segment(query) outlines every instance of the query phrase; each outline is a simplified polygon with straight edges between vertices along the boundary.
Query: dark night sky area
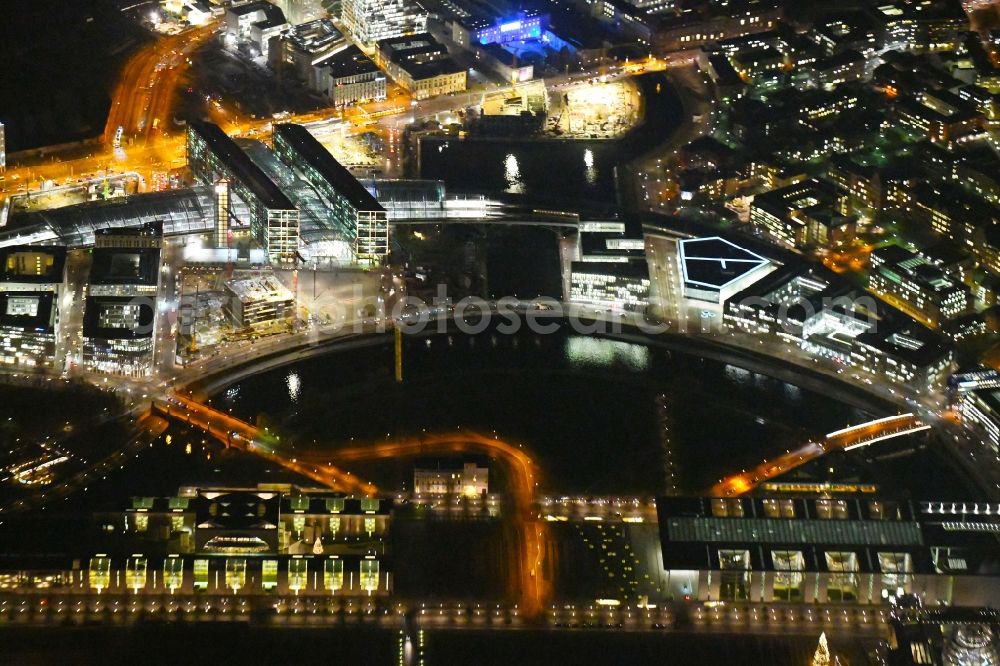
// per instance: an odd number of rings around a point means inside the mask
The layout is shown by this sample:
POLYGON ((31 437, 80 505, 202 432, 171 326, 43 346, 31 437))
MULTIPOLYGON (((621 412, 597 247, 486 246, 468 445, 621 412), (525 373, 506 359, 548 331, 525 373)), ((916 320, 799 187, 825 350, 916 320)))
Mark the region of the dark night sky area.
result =
POLYGON ((130 53, 148 37, 144 30, 111 0, 3 0, 3 18, 0 22, 0 120, 6 125, 7 152, 100 135, 107 112, 110 94, 119 71, 130 53))

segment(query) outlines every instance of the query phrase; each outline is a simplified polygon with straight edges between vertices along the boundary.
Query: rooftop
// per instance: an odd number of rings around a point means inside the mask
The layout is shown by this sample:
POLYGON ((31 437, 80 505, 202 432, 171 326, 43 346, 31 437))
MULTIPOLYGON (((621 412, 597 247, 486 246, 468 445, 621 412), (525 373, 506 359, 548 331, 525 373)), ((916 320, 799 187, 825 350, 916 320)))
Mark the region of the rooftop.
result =
POLYGON ((191 122, 188 129, 205 141, 209 148, 224 164, 231 173, 236 178, 256 196, 266 208, 274 210, 292 210, 296 208, 277 185, 268 178, 221 128, 213 123, 201 122, 191 122))
POLYGON ((335 80, 344 77, 355 76, 380 71, 373 61, 355 45, 351 44, 333 53, 323 61, 323 65, 328 68, 331 78, 335 80))
POLYGON ((63 272, 66 256, 66 248, 59 246, 48 246, 16 245, 0 249, 0 265, 2 269, 0 276, 0 281, 7 282, 44 283, 61 282, 63 278, 63 272))
POLYGON ((55 292, 0 292, 0 326, 43 333, 54 333, 55 310, 54 305, 55 292))
POLYGON ((767 259, 720 237, 684 239, 678 244, 684 282, 721 290, 729 284, 771 263, 767 259))
POLYGON ((153 248, 94 248, 92 255, 92 265, 89 279, 92 284, 115 285, 156 285, 159 277, 160 250, 153 248))
POLYGON ((340 164, 304 126, 292 124, 275 124, 274 134, 290 145, 301 158, 317 171, 343 196, 358 210, 371 211, 383 211, 384 209, 378 202, 345 167, 340 164))
POLYGON ((226 282, 226 287, 230 290, 243 302, 280 302, 289 301, 294 298, 292 292, 288 289, 273 275, 267 274, 256 277, 230 280, 226 282))
POLYGON ((154 309, 151 302, 144 302, 128 296, 120 297, 91 296, 86 299, 83 322, 83 333, 85 337, 91 337, 109 339, 130 339, 151 338, 153 333, 154 309))

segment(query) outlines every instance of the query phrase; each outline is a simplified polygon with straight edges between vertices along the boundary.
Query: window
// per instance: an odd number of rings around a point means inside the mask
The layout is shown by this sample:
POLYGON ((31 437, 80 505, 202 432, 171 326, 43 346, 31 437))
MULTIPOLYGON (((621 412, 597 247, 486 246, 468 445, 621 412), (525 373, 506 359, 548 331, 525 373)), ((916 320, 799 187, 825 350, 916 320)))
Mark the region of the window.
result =
POLYGON ((277 560, 267 559, 262 562, 262 587, 266 590, 271 590, 277 586, 278 562, 277 560))
POLYGON ((227 558, 226 563, 226 586, 234 591, 238 591, 246 586, 246 559, 240 558, 227 558))
POLYGON ((367 557, 360 562, 360 578, 361 586, 366 592, 370 593, 378 589, 379 583, 379 564, 378 560, 372 557, 367 557))
POLYGON ((912 572, 912 561, 910 553, 878 552, 879 567, 882 573, 882 587, 884 595, 896 595, 901 590, 906 591, 912 572))
POLYGON ((324 566, 324 587, 332 592, 337 590, 343 588, 344 578, 344 565, 343 561, 337 558, 332 558, 325 561, 324 566))
POLYGON ((832 519, 843 520, 848 517, 847 506, 846 501, 842 500, 817 500, 815 505, 816 507, 817 516, 822 519, 832 519))
POLYGON ((795 518, 795 505, 793 500, 789 499, 776 500, 774 499, 767 499, 763 501, 763 507, 766 518, 795 518))
POLYGON ((164 560, 163 575, 163 583, 166 588, 171 591, 175 590, 181 587, 183 583, 183 561, 180 557, 174 556, 169 556, 164 560))
POLYGON ((716 498, 711 500, 711 508, 713 517, 743 517, 744 513, 742 503, 739 499, 732 498, 728 499, 722 498, 716 498))
POLYGON ((308 581, 308 560, 300 558, 293 558, 288 561, 288 585, 289 589, 297 593, 299 591, 306 588, 308 581))
POLYGON ((99 593, 103 589, 107 589, 110 585, 111 574, 110 557, 99 555, 90 559, 89 574, 89 584, 92 589, 97 589, 99 593))
POLYGON ((134 556, 128 559, 126 574, 126 582, 128 589, 137 590, 144 588, 146 584, 147 570, 147 561, 146 557, 134 556))
POLYGON ((830 551, 825 553, 825 562, 828 573, 827 596, 828 601, 851 601, 857 599, 858 573, 858 559, 856 553, 848 551, 830 551))
POLYGON ((720 599, 727 600, 748 600, 750 583, 750 554, 748 550, 729 550, 723 549, 719 551, 720 570, 721 568, 720 599))
POLYGON ((208 559, 196 559, 194 562, 194 585, 195 589, 207 589, 208 585, 208 573, 209 563, 208 559))
POLYGON ((802 551, 777 550, 771 551, 773 566, 775 570, 774 591, 775 599, 787 601, 797 601, 802 600, 805 564, 802 551))

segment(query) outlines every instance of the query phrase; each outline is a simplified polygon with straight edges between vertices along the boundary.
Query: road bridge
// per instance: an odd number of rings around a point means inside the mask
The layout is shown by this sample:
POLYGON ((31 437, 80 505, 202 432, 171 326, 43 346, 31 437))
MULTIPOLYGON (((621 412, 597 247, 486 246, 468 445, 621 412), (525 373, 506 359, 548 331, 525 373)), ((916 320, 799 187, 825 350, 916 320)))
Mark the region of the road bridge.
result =
POLYGON ((772 460, 766 460, 751 469, 726 477, 708 491, 710 495, 723 497, 740 495, 750 492, 763 483, 835 450, 848 451, 868 446, 877 442, 929 430, 931 426, 924 423, 911 412, 882 418, 838 430, 827 434, 822 442, 808 442, 800 448, 787 452, 772 460))

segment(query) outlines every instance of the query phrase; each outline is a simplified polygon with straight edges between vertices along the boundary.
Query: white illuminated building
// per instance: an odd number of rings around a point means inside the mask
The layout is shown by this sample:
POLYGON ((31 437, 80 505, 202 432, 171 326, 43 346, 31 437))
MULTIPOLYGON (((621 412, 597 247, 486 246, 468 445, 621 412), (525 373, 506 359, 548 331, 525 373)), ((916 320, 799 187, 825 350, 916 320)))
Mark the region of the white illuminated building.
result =
POLYGON ((642 311, 649 303, 650 283, 648 268, 645 262, 599 262, 572 262, 570 301, 577 303, 591 305, 618 311, 642 311))
POLYGON ((293 293, 288 289, 271 273, 256 277, 231 280, 225 283, 225 290, 227 297, 225 308, 236 327, 259 327, 287 321, 293 318, 295 313, 295 302, 293 293))
POLYGON ((65 248, 53 246, 44 247, 16 246, 0 250, 0 364, 39 367, 52 365, 55 357, 56 340, 60 331, 60 307, 65 290, 65 248))
POLYGON ((421 32, 426 29, 427 11, 415 0, 343 0, 341 20, 356 40, 365 44, 372 44, 378 41, 421 32))
POLYGON ((769 260, 720 237, 684 239, 679 242, 678 255, 683 283, 683 294, 687 298, 718 304, 724 303, 731 296, 752 284, 776 268, 769 260))
POLYGON ((469 496, 477 496, 488 492, 489 468, 474 461, 462 460, 434 459, 416 461, 414 469, 414 482, 413 491, 415 495, 436 494, 459 494, 469 496))

